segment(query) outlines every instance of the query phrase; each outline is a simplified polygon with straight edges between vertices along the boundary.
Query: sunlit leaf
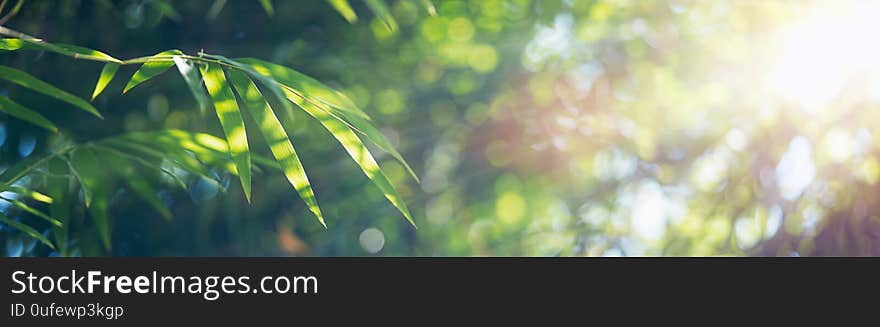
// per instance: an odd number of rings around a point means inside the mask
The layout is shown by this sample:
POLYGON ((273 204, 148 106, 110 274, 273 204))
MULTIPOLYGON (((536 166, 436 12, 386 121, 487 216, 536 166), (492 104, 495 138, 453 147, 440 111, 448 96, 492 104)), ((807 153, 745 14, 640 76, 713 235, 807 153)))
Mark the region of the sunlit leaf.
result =
POLYGON ((350 23, 355 23, 357 20, 357 16, 355 12, 352 8, 348 0, 327 0, 334 8, 340 14, 350 23))
POLYGON ((382 171, 372 155, 357 136, 354 131, 345 124, 336 119, 328 113, 307 102, 300 98, 299 101, 293 101, 309 114, 321 122, 321 123, 343 146, 350 156, 370 179, 382 191, 384 195, 405 217, 413 226, 416 226, 404 201, 382 171))
POLYGON ((13 228, 14 228, 40 241, 54 250, 54 245, 44 236, 40 233, 31 227, 14 220, 0 213, 0 222, 2 222, 13 228))
POLYGON ((42 81, 31 75, 16 69, 4 66, 0 66, 0 79, 4 79, 30 89, 69 103, 98 117, 103 118, 101 114, 90 104, 86 101, 67 92, 59 89, 47 83, 42 81))
POLYGON ((101 93, 112 80, 118 70, 119 65, 115 63, 107 63, 103 68, 100 74, 99 78, 97 82, 91 98, 93 100, 101 93))
POLYGON ((22 120, 29 122, 53 132, 57 132, 57 127, 49 120, 40 114, 19 104, 4 96, 0 96, 0 111, 22 120))
POLYGON ((239 177, 246 197, 249 202, 251 197, 251 162, 244 123, 233 93, 227 82, 222 68, 216 64, 209 64, 201 71, 206 86, 211 97, 229 146, 229 151, 237 168, 239 177))
POLYGON ((383 150, 390 154, 404 166, 413 178, 419 180, 414 171, 387 139, 371 122, 368 116, 362 111, 349 99, 340 93, 305 75, 283 66, 252 58, 234 59, 251 66, 257 72, 273 78, 285 87, 285 93, 289 93, 295 98, 303 98, 319 108, 328 112, 336 118, 341 120, 357 131, 364 135, 383 150))
POLYGON ((175 63, 170 58, 175 55, 182 55, 182 52, 178 50, 167 50, 169 51, 164 51, 153 56, 138 69, 133 75, 125 87, 122 93, 126 93, 132 88, 167 71, 175 63))
POLYGON ((197 102, 199 106, 200 112, 205 112, 209 106, 208 94, 203 86, 202 79, 196 66, 191 61, 175 55, 173 56, 173 60, 180 73, 197 102))
POLYGON ((321 223, 326 227, 323 217, 305 171, 289 138, 276 115, 255 84, 242 73, 238 72, 230 72, 230 79, 239 95, 245 103, 247 109, 256 122, 271 151, 284 171, 285 176, 321 223))
POLYGON ((17 50, 23 48, 27 43, 21 39, 15 38, 4 38, 0 40, 0 50, 11 51, 17 50))
POLYGON ((390 12, 387 6, 383 0, 364 0, 369 8, 373 11, 375 15, 379 18, 390 31, 396 31, 398 27, 396 21, 390 12))
POLYGON ((236 58, 235 61, 248 65, 253 68, 254 71, 274 79, 279 83, 295 90, 303 96, 310 100, 318 101, 330 107, 351 113, 370 121, 370 117, 355 105, 353 101, 343 94, 306 75, 287 67, 258 59, 252 58, 236 58))

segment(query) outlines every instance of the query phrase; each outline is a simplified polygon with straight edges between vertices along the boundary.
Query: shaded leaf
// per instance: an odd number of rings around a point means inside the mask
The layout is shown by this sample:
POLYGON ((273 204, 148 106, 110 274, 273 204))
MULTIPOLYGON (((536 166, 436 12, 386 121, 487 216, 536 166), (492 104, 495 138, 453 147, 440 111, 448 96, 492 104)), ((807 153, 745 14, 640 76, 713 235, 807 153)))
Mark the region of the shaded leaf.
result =
POLYGON ((178 50, 167 50, 150 57, 133 75, 125 87, 122 93, 126 93, 132 88, 167 71, 175 63, 170 59, 175 55, 182 55, 183 53, 178 50))
POLYGON ((236 90, 259 127, 260 131, 274 156, 278 161, 288 180, 322 225, 326 226, 321 212, 305 171, 295 150, 292 143, 271 107, 255 84, 242 73, 238 72, 230 72, 230 78, 236 90))
POLYGON ((104 147, 96 147, 96 149, 103 159, 111 161, 109 166, 119 174, 132 191, 136 194, 163 216, 166 220, 171 218, 171 213, 158 196, 156 192, 146 178, 132 166, 128 159, 123 156, 118 155, 108 148, 104 147))
MULTIPOLYGON (((33 155, 19 161, 5 170, 0 176, 0 183, 7 185, 11 185, 16 181, 44 163, 49 159, 58 154, 56 153, 49 153, 51 154, 39 155, 33 155)), ((65 153, 62 151, 58 153, 65 153)))
POLYGON ((199 106, 200 112, 204 113, 209 106, 208 95, 202 83, 202 79, 197 68, 195 66, 191 61, 176 55, 172 57, 175 64, 197 102, 199 106))
POLYGON ((100 51, 78 46, 65 44, 52 44, 39 39, 4 38, 0 40, 0 50, 12 51, 17 50, 34 50, 55 52, 60 54, 78 59, 82 59, 106 62, 111 62, 120 63, 120 60, 100 51))
POLYGON ((14 228, 40 241, 54 250, 55 246, 44 236, 40 233, 31 227, 14 220, 0 213, 0 222, 2 222, 13 228, 14 228))
POLYGON ((91 98, 93 100, 101 93, 112 80, 118 70, 119 65, 115 63, 107 63, 103 68, 100 74, 91 98))
POLYGON ((27 212, 43 219, 47 221, 55 226, 61 226, 62 224, 59 220, 48 215, 32 207, 21 201, 4 197, 0 197, 0 200, 6 201, 19 208, 27 212))
POLYGON ((4 79, 30 89, 69 103, 98 117, 103 119, 102 115, 90 104, 86 101, 67 92, 59 89, 47 83, 42 81, 31 75, 16 69, 4 66, 0 66, 0 79, 4 79))
POLYGON ((102 177, 106 174, 99 166, 97 158, 92 149, 88 147, 83 147, 75 150, 72 154, 70 163, 74 174, 80 183, 86 203, 105 250, 111 248, 109 218, 107 214, 107 210, 109 202, 109 195, 106 191, 102 177))
POLYGON ((49 207, 49 213, 62 222, 61 226, 53 227, 52 232, 59 251, 62 256, 67 256, 67 244, 69 229, 69 215, 70 211, 69 196, 69 191, 70 181, 67 176, 69 173, 68 163, 59 158, 52 158, 48 163, 48 170, 51 175, 47 177, 47 192, 54 199, 49 207))
POLYGON ((229 151, 237 170, 246 198, 250 203, 251 191, 251 161, 244 122, 233 93, 227 82, 222 68, 216 64, 209 64, 202 72, 205 84, 210 95, 228 143, 229 151))
POLYGON ((50 121, 42 115, 15 102, 4 96, 0 96, 0 111, 22 120, 29 122, 53 132, 57 132, 57 127, 50 121))

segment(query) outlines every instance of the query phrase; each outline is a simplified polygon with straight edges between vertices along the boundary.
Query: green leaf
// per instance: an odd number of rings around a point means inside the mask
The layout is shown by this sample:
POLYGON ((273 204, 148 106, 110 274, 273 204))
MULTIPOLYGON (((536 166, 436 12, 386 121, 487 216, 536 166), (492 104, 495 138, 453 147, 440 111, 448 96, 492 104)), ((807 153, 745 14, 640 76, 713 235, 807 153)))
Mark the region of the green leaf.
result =
POLYGON ((260 0, 260 3, 267 15, 272 16, 274 15, 274 8, 271 0, 260 0))
POLYGON ((80 182, 84 197, 88 208, 103 245, 105 249, 111 249, 109 218, 107 214, 107 210, 109 203, 109 195, 105 188, 104 182, 102 178, 106 173, 103 169, 99 167, 99 163, 93 149, 86 147, 82 147, 75 150, 72 154, 70 163, 74 174, 80 182))
POLYGON ((59 220, 48 215, 28 205, 21 201, 4 197, 0 197, 0 200, 6 201, 19 208, 27 212, 43 219, 58 227, 62 226, 62 224, 59 220))
POLYGON ((7 185, 11 185, 16 181, 44 163, 49 159, 55 156, 57 154, 49 153, 51 154, 39 155, 33 155, 19 161, 12 166, 6 169, 0 176, 0 183, 7 185))
POLYGON ((222 68, 216 64, 208 64, 202 73, 206 87, 212 99, 229 147, 229 152, 233 159, 246 197, 249 203, 251 196, 251 161, 244 122, 233 93, 227 82, 222 68))
POLYGON ((42 81, 31 75, 16 69, 4 66, 0 66, 0 79, 4 79, 30 89, 69 103, 98 117, 103 119, 102 115, 90 104, 86 101, 67 92, 59 89, 47 83, 42 81))
POLYGON ((105 53, 95 50, 73 45, 63 44, 52 44, 39 39, 4 38, 0 40, 0 50, 12 51, 19 50, 31 50, 48 51, 57 53, 77 59, 81 59, 106 62, 120 63, 121 61, 105 53))
POLYGON ((131 165, 128 159, 123 156, 119 156, 118 153, 107 147, 96 147, 97 153, 102 154, 102 159, 109 160, 109 166, 121 176, 124 181, 129 187, 136 194, 151 206, 167 220, 171 218, 171 213, 158 196, 156 192, 151 185, 143 175, 131 165))
POLYGON ((133 75, 125 87, 122 93, 126 93, 132 88, 167 71, 174 63, 171 58, 175 55, 182 55, 183 53, 178 50, 167 50, 150 57, 133 75))
MULTIPOLYGON (((101 150, 111 154, 121 159, 139 163, 145 167, 157 170, 165 174, 171 178, 183 189, 187 189, 186 184, 177 175, 161 166, 161 163, 150 162, 142 156, 133 155, 122 150, 112 147, 112 144, 98 146, 101 150)), ((152 155, 161 161, 169 158, 164 158, 163 153, 150 152, 145 155, 152 155)))
POLYGON ((242 73, 238 72, 229 72, 230 80, 252 116, 257 123, 261 133, 273 154, 282 168, 288 180, 322 225, 326 228, 326 224, 323 217, 305 171, 295 150, 292 143, 271 107, 255 84, 242 73))
POLYGON ((40 114, 19 104, 4 96, 0 96, 0 111, 8 114, 12 116, 39 126, 53 132, 57 132, 57 127, 49 120, 40 114))
POLYGON ((413 226, 416 226, 408 209, 404 201, 384 174, 376 161, 372 155, 352 129, 328 113, 301 99, 298 101, 293 101, 321 123, 343 146, 349 155, 359 166, 368 177, 382 191, 384 195, 405 217, 413 226))
POLYGON ((372 142, 388 153, 403 165, 415 180, 419 181, 418 177, 402 156, 391 144, 387 139, 371 122, 368 116, 355 106, 352 101, 340 93, 305 75, 283 66, 252 58, 237 59, 235 60, 250 65, 257 72, 273 78, 285 87, 284 92, 292 100, 303 98, 310 103, 325 111, 327 111, 336 118, 346 123, 355 130, 364 135, 372 142))
POLYGON ((27 43, 21 39, 15 38, 4 38, 0 40, 0 50, 8 51, 12 51, 20 49, 24 47, 27 43))
POLYGON ((209 106, 208 94, 203 86, 201 77, 198 70, 191 61, 176 55, 172 57, 175 64, 197 102, 199 106, 200 112, 204 113, 209 106))
POLYGON ((30 198, 43 203, 49 204, 53 203, 53 198, 45 194, 18 186, 12 186, 0 185, 0 192, 8 191, 30 198))
POLYGON ((63 224, 59 227, 53 227, 52 232, 59 251, 62 256, 67 256, 67 244, 69 229, 69 215, 70 211, 69 194, 70 179, 68 178, 69 170, 68 163, 60 158, 52 158, 48 164, 48 170, 51 175, 47 177, 47 191, 54 200, 52 202, 49 207, 49 212, 53 217, 57 217, 63 224))
POLYGON ((343 94, 306 75, 287 67, 258 59, 252 58, 236 58, 234 60, 249 66, 256 72, 272 78, 281 84, 293 89, 299 94, 311 101, 316 101, 332 108, 347 112, 370 121, 370 117, 356 106, 353 101, 343 94))
POLYGON ((0 213, 0 221, 40 241, 54 250, 55 246, 44 236, 40 233, 31 227, 23 224, 8 217, 0 213))
POLYGON ((374 13, 385 25, 390 31, 397 31, 397 24, 383 0, 365 0, 367 5, 374 13))
POLYGON ((357 20, 357 16, 355 12, 352 8, 347 0, 327 0, 334 8, 338 12, 350 23, 355 23, 357 20))
POLYGON ((112 80, 118 70, 119 65, 115 63, 107 63, 103 68, 100 74, 99 78, 97 82, 91 98, 93 100, 101 93, 112 80))

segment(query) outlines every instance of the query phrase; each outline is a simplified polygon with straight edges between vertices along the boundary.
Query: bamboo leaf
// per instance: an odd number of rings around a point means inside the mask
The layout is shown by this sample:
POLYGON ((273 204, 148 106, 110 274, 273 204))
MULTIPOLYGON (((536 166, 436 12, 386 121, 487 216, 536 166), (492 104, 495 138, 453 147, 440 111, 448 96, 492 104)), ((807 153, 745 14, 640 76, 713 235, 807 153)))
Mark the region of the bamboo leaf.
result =
POLYGON ((48 171, 53 175, 47 177, 47 191, 54 199, 49 207, 49 212, 53 217, 57 217, 63 224, 59 227, 53 227, 52 232, 59 251, 62 256, 67 256, 67 244, 69 229, 69 214, 70 210, 69 201, 69 189, 70 181, 68 177, 69 171, 68 163, 59 158, 52 158, 48 164, 48 171))
POLYGON ((14 220, 0 213, 0 222, 2 222, 13 228, 14 228, 40 241, 46 245, 53 249, 55 248, 53 244, 47 238, 37 231, 31 227, 14 220))
POLYGON ((370 120, 370 117, 356 106, 353 101, 343 94, 310 77, 290 68, 258 59, 252 58, 236 58, 235 61, 248 65, 256 72, 272 78, 281 84, 296 90, 299 94, 308 99, 322 103, 327 106, 370 120))
POLYGON ((285 87, 284 92, 291 100, 303 98, 320 109, 327 111, 336 118, 346 123, 352 128, 365 136, 372 142, 400 162, 415 180, 419 181, 418 177, 410 166, 386 138, 371 122, 368 116, 359 109, 347 97, 311 78, 289 68, 257 59, 249 58, 235 60, 251 66, 257 72, 272 78, 285 87))
POLYGON ((105 147, 96 147, 97 153, 102 153, 102 158, 111 161, 109 166, 119 174, 132 191, 163 216, 166 220, 171 218, 171 213, 158 196, 153 188, 144 176, 134 169, 127 158, 120 156, 109 148, 105 147))
POLYGON ((48 51, 57 53, 77 59, 81 59, 106 62, 120 63, 120 60, 100 51, 78 46, 66 44, 54 44, 37 39, 4 38, 0 40, 0 50, 12 51, 19 50, 31 50, 48 51))
POLYGON ((271 0, 260 0, 260 3, 264 10, 267 14, 269 16, 273 16, 274 14, 274 9, 273 4, 271 0))
POLYGON ((7 185, 11 185, 16 181, 44 163, 49 159, 56 155, 51 153, 50 154, 40 155, 33 155, 19 161, 5 170, 0 176, 0 183, 7 185))
POLYGON ((19 208, 27 212, 43 219, 51 223, 52 225, 60 227, 62 224, 59 220, 52 217, 32 207, 21 201, 4 197, 0 197, 0 200, 6 201, 19 208))
POLYGON ((202 72, 205 84, 210 95, 228 143, 229 151, 237 170, 246 198, 250 203, 251 193, 251 161, 244 123, 233 93, 227 82, 222 68, 216 64, 209 64, 202 72))
POLYGON ((42 81, 31 75, 16 69, 4 66, 0 66, 0 79, 4 79, 30 89, 69 103, 98 117, 103 119, 103 116, 90 104, 86 101, 67 92, 59 89, 47 83, 42 81))
POLYGON ((20 39, 16 38, 4 38, 0 40, 0 50, 8 51, 12 51, 17 50, 23 48, 26 44, 26 42, 20 39))
POLYGON ((104 188, 102 177, 106 173, 99 166, 97 158, 93 150, 88 147, 83 147, 75 150, 72 154, 70 163, 74 174, 79 180, 86 202, 88 208, 105 249, 110 249, 111 245, 109 219, 107 212, 109 202, 108 195, 104 188))
POLYGON ((358 19, 356 14, 347 0, 327 0, 334 8, 338 12, 350 23, 355 23, 358 19))
POLYGON ((99 77, 91 98, 93 100, 101 93, 112 80, 118 70, 119 65, 115 63, 108 63, 104 65, 99 77))
POLYGON ((398 27, 396 21, 390 12, 383 0, 365 0, 367 5, 374 13, 385 25, 390 31, 396 31, 398 27))
POLYGON ((53 198, 45 194, 18 186, 12 186, 2 185, 0 188, 0 192, 8 191, 30 198, 43 203, 49 204, 53 203, 53 198))
POLYGON ((4 96, 0 96, 0 111, 22 120, 29 122, 53 132, 57 132, 57 127, 50 121, 42 115, 15 102, 4 96))
POLYGON ((175 64, 197 102, 199 106, 200 112, 204 113, 209 106, 208 96, 204 87, 203 88, 202 80, 198 70, 192 62, 179 56, 176 55, 172 57, 175 64))
POLYGON ((384 174, 376 161, 372 155, 352 129, 342 122, 336 119, 328 113, 307 102, 300 98, 298 101, 292 101, 302 108, 310 115, 320 121, 323 126, 342 144, 346 151, 373 183, 382 191, 384 195, 405 217, 413 226, 416 226, 408 209, 404 201, 384 174))
POLYGON ((168 59, 175 55, 182 55, 183 53, 178 50, 167 50, 159 53, 153 56, 135 72, 125 87, 122 93, 126 93, 132 88, 167 71, 170 67, 174 65, 173 61, 168 59))
POLYGON ((292 143, 271 107, 255 84, 242 73, 238 72, 230 72, 230 80, 249 111, 256 121, 261 133, 284 172, 288 180, 322 225, 326 228, 326 224, 305 171, 295 150, 292 143))

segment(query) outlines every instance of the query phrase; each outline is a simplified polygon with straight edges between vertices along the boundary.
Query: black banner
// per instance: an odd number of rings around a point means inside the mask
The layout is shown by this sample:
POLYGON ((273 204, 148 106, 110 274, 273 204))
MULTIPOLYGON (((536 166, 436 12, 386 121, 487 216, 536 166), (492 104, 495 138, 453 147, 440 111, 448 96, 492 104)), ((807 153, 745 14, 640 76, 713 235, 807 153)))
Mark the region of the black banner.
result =
POLYGON ((45 259, 0 259, 0 284, 3 301, 2 326, 43 326, 53 323, 94 326, 139 323, 178 323, 192 321, 217 323, 296 322, 306 321, 339 322, 362 319, 369 325, 416 314, 423 320, 450 319, 454 317, 493 316, 511 318, 527 315, 554 317, 567 314, 602 313, 607 307, 635 311, 666 306, 678 310, 736 304, 735 299, 746 298, 749 306, 776 305, 795 299, 854 299, 880 291, 875 280, 880 273, 880 261, 859 259, 735 259, 731 258, 693 259, 454 258, 386 258, 366 259, 344 258, 329 259, 307 258, 110 258, 76 259, 49 258, 45 259))

